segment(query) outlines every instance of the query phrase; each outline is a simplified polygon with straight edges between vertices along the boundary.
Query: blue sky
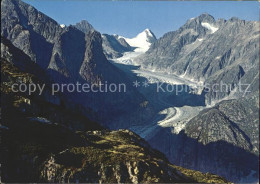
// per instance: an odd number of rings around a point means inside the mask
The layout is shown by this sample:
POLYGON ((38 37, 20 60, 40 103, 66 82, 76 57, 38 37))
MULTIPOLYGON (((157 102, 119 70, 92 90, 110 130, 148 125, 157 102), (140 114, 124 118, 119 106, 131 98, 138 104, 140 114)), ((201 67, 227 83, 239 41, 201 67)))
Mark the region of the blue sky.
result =
POLYGON ((234 16, 247 20, 259 20, 259 3, 256 1, 251 2, 231 1, 228 2, 204 1, 155 1, 86 1, 82 0, 78 1, 66 0, 62 1, 62 0, 25 0, 23 1, 32 5, 61 24, 65 24, 67 25, 74 24, 82 20, 86 20, 94 26, 94 28, 102 33, 117 34, 127 37, 133 37, 140 32, 147 28, 151 29, 157 37, 161 37, 164 33, 178 29, 181 26, 190 18, 198 16, 203 13, 207 12, 216 18, 223 18, 228 19, 234 16))

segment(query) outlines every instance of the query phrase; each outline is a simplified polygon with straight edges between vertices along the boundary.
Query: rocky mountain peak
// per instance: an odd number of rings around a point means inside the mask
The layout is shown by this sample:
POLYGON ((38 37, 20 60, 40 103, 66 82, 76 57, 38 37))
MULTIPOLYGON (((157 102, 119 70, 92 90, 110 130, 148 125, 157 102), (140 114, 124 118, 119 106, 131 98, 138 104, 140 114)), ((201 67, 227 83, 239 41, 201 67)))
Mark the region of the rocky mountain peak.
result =
POLYGON ((214 23, 215 21, 214 17, 211 15, 207 13, 204 13, 197 17, 197 19, 201 22, 214 23))
POLYGON ((215 25, 216 22, 213 16, 207 13, 204 13, 196 17, 189 19, 184 26, 184 28, 188 29, 201 28, 204 26, 202 25, 206 23, 210 25, 215 25))
POLYGON ((150 37, 156 39, 156 37, 153 32, 149 29, 148 28, 146 29, 142 32, 146 33, 147 37, 150 37))
POLYGON ((125 38, 126 42, 131 46, 136 48, 135 51, 138 52, 145 52, 150 48, 151 44, 155 42, 157 40, 155 36, 150 29, 145 29, 145 30, 138 34, 136 37, 132 38, 125 38))
MULTIPOLYGON (((24 36, 28 34, 25 30, 30 30, 30 34, 39 34, 45 38, 48 42, 52 43, 56 35, 60 33, 62 29, 56 21, 49 17, 45 15, 33 7, 21 1, 9 0, 2 0, 1 3, 1 35, 5 36, 10 40, 14 41, 14 39, 17 39, 17 35, 20 31, 24 31, 23 34, 24 36), (11 30, 14 28, 15 26, 15 30, 11 30), (17 30, 20 29, 22 28, 22 30, 17 30)), ((19 45, 14 45, 19 48, 19 45)))
POLYGON ((188 30, 190 30, 192 35, 193 33, 194 35, 194 31, 200 36, 198 37, 203 37, 205 34, 210 33, 215 33, 213 32, 217 31, 218 27, 214 18, 214 17, 207 13, 204 13, 196 17, 189 19, 179 30, 180 32, 184 31, 184 33, 188 30))
POLYGON ((86 20, 84 20, 80 21, 80 22, 75 24, 74 27, 75 27, 81 31, 85 33, 89 32, 90 31, 94 31, 95 30, 93 26, 86 20))
POLYGON ((152 42, 156 41, 156 37, 153 32, 149 29, 148 28, 146 29, 142 32, 137 35, 137 37, 146 37, 146 40, 151 43, 154 43, 152 42))

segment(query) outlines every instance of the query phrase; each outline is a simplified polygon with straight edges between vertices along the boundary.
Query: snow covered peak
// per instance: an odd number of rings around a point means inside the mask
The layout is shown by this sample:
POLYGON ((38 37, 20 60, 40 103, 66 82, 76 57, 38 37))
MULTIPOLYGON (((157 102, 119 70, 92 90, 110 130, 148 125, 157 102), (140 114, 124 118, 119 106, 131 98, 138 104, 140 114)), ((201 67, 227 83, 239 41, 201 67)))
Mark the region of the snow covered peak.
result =
POLYGON ((155 36, 150 29, 145 29, 143 32, 147 33, 145 34, 148 35, 150 37, 155 38, 155 36))
POLYGON ((206 22, 201 22, 201 25, 211 31, 211 35, 212 34, 218 30, 218 28, 213 25, 206 22))
POLYGON ((66 26, 64 24, 60 24, 60 27, 63 28, 66 26))
POLYGON ((149 49, 151 44, 155 41, 156 41, 156 38, 154 34, 149 29, 145 29, 143 32, 139 33, 136 37, 132 38, 124 38, 125 40, 130 46, 135 47, 136 47, 135 52, 145 52, 149 49))

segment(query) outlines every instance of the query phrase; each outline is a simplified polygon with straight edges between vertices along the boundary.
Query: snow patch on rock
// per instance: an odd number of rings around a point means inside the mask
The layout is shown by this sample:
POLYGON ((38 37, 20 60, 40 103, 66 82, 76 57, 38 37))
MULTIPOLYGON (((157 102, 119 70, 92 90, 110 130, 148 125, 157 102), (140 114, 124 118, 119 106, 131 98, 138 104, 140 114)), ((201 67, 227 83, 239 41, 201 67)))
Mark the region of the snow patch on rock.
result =
POLYGON ((34 117, 30 118, 31 121, 35 121, 45 124, 52 124, 48 119, 41 117, 34 117))
POLYGON ((206 22, 202 22, 201 25, 211 31, 211 35, 212 34, 218 30, 219 28, 216 27, 206 22))

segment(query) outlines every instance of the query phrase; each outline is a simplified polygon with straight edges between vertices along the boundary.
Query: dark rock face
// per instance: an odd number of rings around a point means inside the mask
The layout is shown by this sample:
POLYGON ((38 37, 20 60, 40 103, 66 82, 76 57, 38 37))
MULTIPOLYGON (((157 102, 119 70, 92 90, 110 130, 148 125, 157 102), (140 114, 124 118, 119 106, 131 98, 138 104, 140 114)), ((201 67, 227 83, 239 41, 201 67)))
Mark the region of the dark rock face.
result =
MULTIPOLYGON (((139 113, 144 112, 143 118, 150 117, 151 107, 143 108, 138 105, 146 100, 142 95, 137 92, 132 86, 126 75, 107 61, 102 48, 102 39, 100 33, 96 32, 91 25, 84 21, 74 26, 62 27, 55 21, 23 2, 14 0, 5 0, 0 2, 2 6, 1 27, 1 35, 11 41, 14 46, 20 49, 26 54, 37 64, 43 69, 47 71, 55 83, 75 83, 78 81, 81 83, 87 83, 91 85, 99 85, 100 83, 117 84, 115 85, 124 84, 127 86, 126 93, 122 92, 112 93, 84 93, 80 94, 76 93, 65 94, 76 104, 80 104, 87 109, 91 109, 100 115, 101 121, 107 123, 108 119, 112 121, 111 117, 118 118, 121 116, 131 116, 129 112, 139 113), (125 105, 126 100, 128 105, 125 105), (109 106, 111 108, 104 108, 109 106)), ((114 123, 119 122, 119 120, 113 120, 114 123)), ((112 126, 109 122, 108 126, 112 126)))
MULTIPOLYGON (((28 118, 31 116, 41 116, 45 114, 45 118, 49 119, 51 121, 55 121, 59 122, 59 124, 68 126, 75 130, 89 129, 87 127, 91 128, 93 124, 88 118, 84 117, 84 109, 79 105, 73 103, 68 100, 62 93, 58 93, 53 96, 51 90, 51 85, 53 82, 45 70, 43 70, 40 66, 36 64, 23 52, 17 48, 12 45, 10 41, 2 37, 1 40, 1 73, 3 92, 2 96, 3 98, 2 117, 4 122, 9 120, 9 118, 12 119, 11 111, 14 110, 14 111, 19 110, 25 113, 28 118), (19 83, 45 85, 45 87, 40 96, 37 90, 37 93, 28 94, 28 91, 24 92, 25 93, 20 92, 16 93, 11 90, 14 83, 21 84, 19 83), (68 121, 72 119, 75 118, 75 124, 68 124, 68 121), (17 109, 10 108, 14 103, 17 109), (65 114, 61 115, 63 111, 67 111, 65 114), (11 100, 15 100, 17 99, 16 103, 11 100)), ((94 125, 94 129, 100 129, 100 125, 94 125)), ((9 126, 8 124, 5 125, 9 126)))
POLYGON ((28 33, 29 32, 33 31, 44 37, 48 42, 52 42, 56 35, 60 33, 62 29, 57 23, 57 22, 40 12, 31 6, 21 1, 13 0, 5 0, 1 2, 2 8, 1 13, 2 11, 1 26, 1 34, 6 37, 10 40, 14 39, 18 36, 15 37, 11 34, 16 32, 14 31, 19 31, 16 33, 20 33, 19 28, 18 30, 19 27, 23 29, 26 33, 26 28, 28 33), (14 29, 15 26, 18 26, 17 29, 14 29))
POLYGON ((241 182, 243 178, 253 173, 251 182, 256 181, 258 177, 258 163, 255 161, 258 160, 259 150, 258 139, 259 141, 259 97, 257 92, 256 94, 248 97, 237 100, 229 100, 223 101, 211 108, 204 110, 188 122, 184 130, 177 134, 173 133, 172 128, 161 128, 158 133, 147 141, 155 148, 165 153, 171 162, 181 166, 202 171, 206 171, 214 172, 235 182, 241 182))
MULTIPOLYGON (((161 38, 156 41, 146 53, 137 59, 142 67, 158 70, 181 75, 185 78, 210 84, 222 81, 225 83, 235 85, 244 77, 249 77, 248 73, 255 68, 258 68, 259 48, 259 22, 247 21, 237 19, 224 20, 220 19, 216 21, 213 17, 207 14, 202 14, 201 16, 191 19, 184 25, 176 31, 167 33, 161 38), (228 73, 228 77, 223 77, 228 73)), ((230 90, 222 94, 207 94, 206 96, 207 104, 212 104, 213 101, 217 101, 230 94, 230 90)), ((257 76, 250 76, 252 80, 257 76)))
MULTIPOLYGON (((243 174, 239 174, 240 169, 245 173, 249 173, 254 169, 258 174, 258 167, 254 159, 257 160, 257 156, 259 155, 259 147, 258 143, 259 137, 259 128, 258 130, 259 122, 259 97, 257 93, 255 95, 237 100, 231 100, 223 101, 218 104, 212 108, 201 112, 201 113, 190 121, 185 128, 185 133, 190 137, 196 140, 204 145, 211 145, 219 141, 222 141, 239 151, 229 152, 231 148, 226 149, 227 153, 225 159, 227 159, 226 163, 230 162, 237 165, 237 172, 233 174, 234 178, 231 177, 231 172, 229 178, 232 178, 235 182, 235 177, 243 176, 243 174), (247 160, 253 160, 250 162, 247 160)), ((222 166, 218 166, 218 168, 223 167, 228 173, 231 170, 227 166, 223 164, 222 166)), ((218 174, 225 176, 224 172, 219 171, 218 174)), ((212 151, 216 148, 212 148, 211 147, 212 151)), ((259 177, 256 174, 255 178, 259 177)), ((221 152, 220 150, 216 151, 216 152, 221 152)))
POLYGON ((193 138, 204 144, 221 140, 232 144, 243 149, 251 152, 257 154, 259 150, 259 146, 256 144, 258 137, 258 123, 257 119, 259 106, 256 102, 260 99, 256 95, 249 98, 239 100, 232 100, 224 101, 211 108, 201 112, 200 114, 191 120, 185 129, 188 135, 193 138))
MULTIPOLYGON (((119 38, 119 36, 115 35, 102 34, 102 45, 106 58, 110 59, 113 58, 117 58, 122 56, 124 52, 131 51, 134 49, 123 39, 125 38, 119 38)), ((74 27, 86 34, 88 34, 95 31, 94 27, 85 20, 80 21, 82 22, 77 23, 74 25, 72 26, 74 27)))
POLYGON ((69 78, 76 79, 80 78, 79 77, 78 72, 80 69, 82 62, 84 59, 85 46, 86 44, 85 38, 85 34, 82 32, 70 26, 57 37, 56 37, 52 52, 52 56, 49 64, 48 69, 52 69, 69 78))
POLYGON ((5 37, 11 41, 14 45, 24 51, 28 55, 37 63, 42 67, 47 68, 51 55, 52 43, 55 37, 61 32, 61 28, 59 26, 55 21, 38 11, 34 8, 20 1, 12 0, 5 0, 0 2, 2 7, 1 12, 2 13, 1 20, 1 35, 5 37))

